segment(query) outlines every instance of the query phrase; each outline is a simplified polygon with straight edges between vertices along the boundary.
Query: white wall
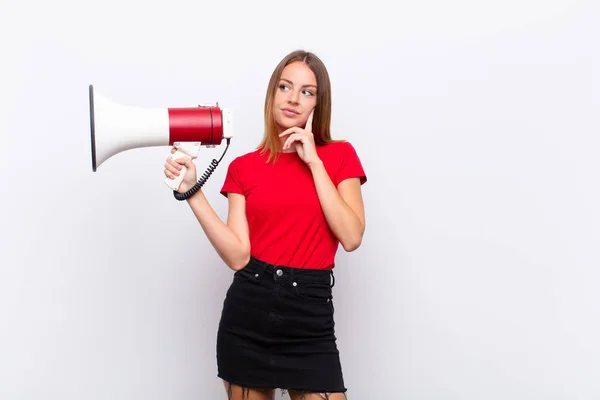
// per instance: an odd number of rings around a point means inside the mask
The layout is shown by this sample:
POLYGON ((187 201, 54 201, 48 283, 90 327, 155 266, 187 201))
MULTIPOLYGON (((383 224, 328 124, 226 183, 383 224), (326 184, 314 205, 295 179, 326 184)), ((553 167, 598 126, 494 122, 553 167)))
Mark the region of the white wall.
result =
MULTIPOLYGON (((149 107, 183 106, 216 101, 235 110, 237 132, 229 154, 204 189, 215 208, 225 218, 227 201, 218 194, 229 160, 254 148, 261 136, 264 93, 272 69, 287 52, 302 47, 317 52, 329 67, 334 87, 334 136, 348 139, 357 147, 370 179, 364 190, 369 223, 364 243, 356 253, 338 255, 336 295, 337 330, 350 399, 583 400, 600 398, 599 185, 599 6, 591 1, 429 1, 392 3, 371 1, 354 6, 337 2, 162 2, 154 8, 148 1, 78 2, 15 2, 3 4, 0 19, 2 47, 0 103, 2 198, 0 293, 0 398, 10 400, 110 400, 224 399, 223 388, 215 376, 215 335, 223 297, 232 274, 218 259, 186 204, 176 202, 163 182, 162 167, 169 148, 140 149, 112 158, 95 173, 91 172, 87 84, 120 103, 149 107)), ((196 163, 201 170, 223 149, 204 150, 196 163)))

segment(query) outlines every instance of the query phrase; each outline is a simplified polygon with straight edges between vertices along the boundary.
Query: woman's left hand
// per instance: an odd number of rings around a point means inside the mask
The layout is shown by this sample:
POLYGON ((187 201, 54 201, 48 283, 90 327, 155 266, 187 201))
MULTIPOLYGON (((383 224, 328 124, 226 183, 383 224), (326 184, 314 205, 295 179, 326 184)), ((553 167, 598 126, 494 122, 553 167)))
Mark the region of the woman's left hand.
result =
POLYGON ((320 161, 316 150, 313 133, 312 132, 312 126, 314 111, 313 109, 309 116, 304 129, 297 127, 293 127, 288 129, 278 136, 283 137, 289 135, 283 146, 283 151, 289 150, 293 144, 299 156, 306 164, 310 165, 315 162, 320 161))

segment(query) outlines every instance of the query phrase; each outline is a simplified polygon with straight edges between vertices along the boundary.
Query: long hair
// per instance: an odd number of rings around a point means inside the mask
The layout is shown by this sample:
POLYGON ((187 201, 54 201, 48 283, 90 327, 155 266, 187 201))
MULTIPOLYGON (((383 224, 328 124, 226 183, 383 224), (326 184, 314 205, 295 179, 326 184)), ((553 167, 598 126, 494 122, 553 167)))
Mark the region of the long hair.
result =
POLYGON ((264 107, 264 135, 258 147, 262 153, 270 151, 268 162, 272 161, 282 149, 281 141, 277 133, 277 127, 273 111, 273 104, 274 98, 283 70, 288 64, 298 61, 305 63, 312 71, 315 75, 317 82, 317 99, 313 117, 312 130, 316 145, 324 145, 335 141, 331 138, 330 126, 331 116, 331 86, 328 72, 323 62, 313 53, 302 50, 297 50, 290 53, 281 60, 272 73, 267 89, 264 107))

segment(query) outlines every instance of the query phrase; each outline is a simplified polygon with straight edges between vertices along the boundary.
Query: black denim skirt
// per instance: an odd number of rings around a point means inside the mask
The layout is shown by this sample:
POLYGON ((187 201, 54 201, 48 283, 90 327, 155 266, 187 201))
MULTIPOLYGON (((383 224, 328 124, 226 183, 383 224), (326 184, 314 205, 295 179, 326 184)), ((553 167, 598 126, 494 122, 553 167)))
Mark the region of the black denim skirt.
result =
POLYGON ((227 382, 247 388, 266 388, 312 392, 346 392, 339 355, 336 343, 332 289, 335 282, 332 271, 291 268, 286 266, 275 266, 253 258, 245 268, 235 273, 225 298, 217 337, 217 352, 218 376, 227 382))

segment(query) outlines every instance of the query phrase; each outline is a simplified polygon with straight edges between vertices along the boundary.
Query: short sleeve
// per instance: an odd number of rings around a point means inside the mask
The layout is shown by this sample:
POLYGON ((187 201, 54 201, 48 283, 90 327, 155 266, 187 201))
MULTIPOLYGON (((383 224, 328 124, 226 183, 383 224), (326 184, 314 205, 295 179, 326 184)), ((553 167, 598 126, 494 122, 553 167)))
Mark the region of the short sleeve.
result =
POLYGON ((240 159, 234 159, 230 164, 222 187, 220 192, 223 196, 227 197, 227 193, 235 193, 244 195, 245 194, 242 186, 239 174, 239 165, 240 159))
POLYGON ((350 178, 359 178, 361 185, 367 182, 367 177, 359 157, 354 147, 349 142, 345 142, 343 148, 343 153, 340 167, 336 175, 334 184, 335 183, 336 188, 343 180, 350 178))

